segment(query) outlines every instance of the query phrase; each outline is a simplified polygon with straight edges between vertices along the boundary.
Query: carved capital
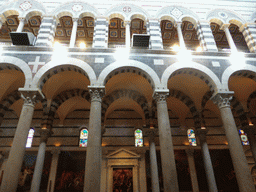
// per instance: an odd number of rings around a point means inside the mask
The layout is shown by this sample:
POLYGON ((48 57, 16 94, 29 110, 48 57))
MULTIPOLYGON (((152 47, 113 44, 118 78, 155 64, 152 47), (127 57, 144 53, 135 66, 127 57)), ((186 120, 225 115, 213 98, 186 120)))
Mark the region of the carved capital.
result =
POLYGON ((30 105, 34 106, 37 102, 43 99, 44 97, 40 90, 38 89, 31 89, 19 88, 19 92, 21 93, 21 97, 22 97, 24 101, 24 105, 30 105))
POLYGON ((124 21, 125 26, 130 25, 131 21, 129 20, 125 20, 127 21, 124 21))
POLYGON ((219 28, 222 30, 228 29, 230 25, 231 24, 221 24, 223 25, 219 28))
POLYGON ((220 92, 216 94, 210 99, 216 104, 217 104, 220 109, 224 107, 230 107, 230 100, 232 99, 233 95, 234 92, 224 92, 222 93, 220 92))
POLYGON ((189 156, 193 156, 194 154, 194 149, 187 148, 189 149, 185 149, 185 151, 188 157, 189 156))
POLYGON ((97 101, 100 102, 102 101, 102 97, 104 96, 105 92, 105 87, 87 87, 89 88, 89 92, 91 97, 91 102, 97 101))
POLYGON ((195 131, 196 135, 198 135, 199 138, 201 142, 206 142, 206 137, 208 130, 206 129, 198 129, 195 131))
POLYGON ((146 129, 145 131, 145 135, 149 137, 149 139, 151 142, 154 141, 154 140, 158 133, 158 129, 146 129))
POLYGON ((25 22, 26 20, 26 18, 24 17, 18 17, 19 21, 21 22, 25 22))
POLYGON ((40 141, 41 143, 44 142, 46 143, 49 137, 51 136, 52 132, 51 130, 47 129, 40 129, 39 131, 41 138, 40 136, 40 141))
POLYGON ((72 18, 73 23, 74 22, 78 22, 79 18, 72 18))
POLYGON ((59 155, 61 151, 60 148, 56 148, 54 149, 50 152, 54 155, 59 155))
POLYGON ((155 91, 153 97, 157 102, 166 102, 166 100, 169 94, 169 90, 163 90, 159 91, 155 91))

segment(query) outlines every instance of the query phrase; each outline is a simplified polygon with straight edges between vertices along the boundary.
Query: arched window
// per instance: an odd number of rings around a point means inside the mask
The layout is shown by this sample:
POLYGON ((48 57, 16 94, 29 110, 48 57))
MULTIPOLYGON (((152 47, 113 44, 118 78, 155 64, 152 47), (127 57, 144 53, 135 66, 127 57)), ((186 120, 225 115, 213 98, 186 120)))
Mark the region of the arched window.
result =
POLYGON ((142 130, 138 129, 136 129, 135 132, 135 147, 143 147, 143 137, 142 130))
POLYGON ((189 143, 191 146, 197 146, 196 142, 195 133, 193 129, 188 129, 187 131, 189 143))
POLYGON ((84 128, 85 129, 81 129, 80 132, 79 148, 80 147, 87 147, 88 134, 88 130, 84 128))
POLYGON ((32 128, 30 128, 29 133, 27 139, 26 148, 30 148, 32 145, 33 138, 34 134, 34 129, 32 128))
POLYGON ((243 145, 249 145, 249 143, 247 135, 243 130, 239 129, 239 132, 241 140, 243 145))

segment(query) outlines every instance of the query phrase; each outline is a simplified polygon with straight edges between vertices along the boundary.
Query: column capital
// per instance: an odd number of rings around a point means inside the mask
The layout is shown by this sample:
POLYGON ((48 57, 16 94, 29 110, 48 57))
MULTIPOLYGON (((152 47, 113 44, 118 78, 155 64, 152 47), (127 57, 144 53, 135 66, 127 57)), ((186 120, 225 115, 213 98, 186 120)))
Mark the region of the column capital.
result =
POLYGON ((40 136, 40 141, 41 143, 44 142, 46 143, 49 137, 51 136, 52 132, 51 130, 47 129, 41 129, 38 131, 41 137, 40 136))
POLYGON ((194 149, 188 148, 186 149, 185 150, 185 151, 188 157, 189 156, 193 156, 194 154, 194 149))
POLYGON ((145 129, 145 135, 151 137, 155 137, 158 133, 158 129, 154 128, 155 129, 152 129, 148 128, 150 129, 145 129))
POLYGON ((130 25, 131 21, 129 20, 125 20, 124 22, 125 26, 128 25, 130 25))
POLYGON ((215 104, 217 104, 220 109, 224 107, 230 107, 230 100, 232 99, 234 92, 232 91, 228 91, 230 92, 219 92, 212 96, 211 99, 215 104))
POLYGON ((174 26, 177 28, 178 26, 181 27, 182 23, 182 21, 176 21, 174 26))
POLYGON ((167 90, 156 90, 153 95, 153 98, 158 102, 166 102, 166 100, 169 95, 169 90, 165 89, 167 90))
POLYGON ((197 134, 195 135, 199 135, 198 136, 200 140, 200 141, 205 142, 206 142, 206 136, 208 132, 208 130, 206 129, 196 129, 195 133, 197 134))
POLYGON ((61 149, 60 148, 56 148, 51 151, 51 152, 54 156, 54 154, 59 155, 61 151, 61 149))
POLYGON ((80 19, 78 18, 72 18, 73 23, 74 22, 76 22, 80 19))
POLYGON ((221 30, 224 30, 230 26, 230 23, 226 24, 222 24, 220 27, 221 30))
POLYGON ((26 18, 24 17, 18 17, 19 21, 26 21, 26 18))
POLYGON ((43 99, 44 97, 44 96, 40 90, 38 89, 30 89, 20 88, 18 89, 21 94, 21 96, 24 100, 24 104, 26 105, 30 105, 34 106, 36 102, 37 102, 43 99))
POLYGON ((104 97, 105 92, 105 88, 104 86, 96 87, 92 86, 88 86, 90 95, 91 97, 91 102, 96 101, 101 102, 102 100, 103 95, 104 97))

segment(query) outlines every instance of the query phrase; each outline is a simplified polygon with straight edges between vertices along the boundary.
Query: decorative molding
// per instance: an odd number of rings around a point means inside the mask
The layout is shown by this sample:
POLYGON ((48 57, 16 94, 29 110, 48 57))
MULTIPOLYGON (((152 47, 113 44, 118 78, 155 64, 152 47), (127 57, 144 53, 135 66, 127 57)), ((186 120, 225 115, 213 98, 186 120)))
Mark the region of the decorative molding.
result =
POLYGON ((32 4, 28 1, 23 1, 25 2, 21 3, 19 7, 21 8, 19 9, 23 9, 21 10, 25 11, 29 10, 32 6, 32 4))

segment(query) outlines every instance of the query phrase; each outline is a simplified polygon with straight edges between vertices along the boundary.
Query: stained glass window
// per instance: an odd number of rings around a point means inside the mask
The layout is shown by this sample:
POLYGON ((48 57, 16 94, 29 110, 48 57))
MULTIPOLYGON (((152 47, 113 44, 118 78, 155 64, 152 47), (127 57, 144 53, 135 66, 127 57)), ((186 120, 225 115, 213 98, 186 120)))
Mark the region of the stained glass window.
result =
POLYGON ((247 135, 244 131, 240 129, 239 132, 241 140, 243 145, 249 145, 249 141, 248 140, 247 135))
POLYGON ((79 147, 87 147, 88 134, 88 130, 86 129, 82 129, 80 132, 80 136, 79 147))
POLYGON ((30 128, 29 133, 27 139, 26 148, 30 148, 32 145, 33 138, 34 134, 34 129, 32 128, 30 128))
POLYGON ((135 147, 143 147, 143 137, 142 130, 138 129, 136 130, 135 131, 135 147))
POLYGON ((195 133, 193 129, 188 129, 187 134, 188 134, 189 144, 192 146, 197 146, 196 142, 195 133))

